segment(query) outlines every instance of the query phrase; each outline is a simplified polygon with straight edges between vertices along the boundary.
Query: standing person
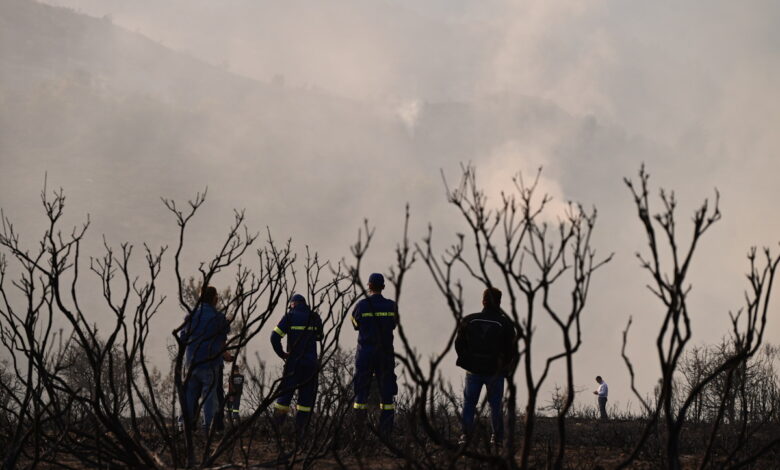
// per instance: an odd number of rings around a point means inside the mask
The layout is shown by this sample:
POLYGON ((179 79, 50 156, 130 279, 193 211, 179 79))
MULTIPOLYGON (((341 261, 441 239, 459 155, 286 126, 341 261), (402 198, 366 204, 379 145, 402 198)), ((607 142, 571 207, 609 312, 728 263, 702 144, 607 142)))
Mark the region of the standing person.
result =
POLYGON ((238 364, 233 364, 228 384, 228 391, 226 405, 228 409, 228 414, 231 424, 234 425, 238 423, 239 419, 240 402, 243 390, 244 376, 241 372, 238 364))
POLYGON ((301 438, 309 421, 316 399, 319 368, 316 342, 323 339, 323 327, 319 315, 309 309, 303 296, 295 293, 291 298, 289 310, 274 329, 271 335, 271 343, 277 355, 285 361, 282 380, 279 386, 280 394, 275 404, 275 423, 281 425, 290 409, 291 400, 297 389, 298 394, 295 425, 296 437, 301 438), (287 351, 283 349, 281 339, 287 335, 287 351))
POLYGON ((207 286, 202 289, 197 308, 187 318, 180 337, 186 346, 185 353, 185 364, 188 370, 185 384, 187 409, 185 411, 186 418, 194 422, 198 409, 198 401, 202 399, 202 405, 205 431, 209 430, 218 407, 217 388, 222 387, 221 372, 223 358, 230 358, 229 353, 224 351, 229 326, 224 315, 216 309, 218 298, 217 288, 211 286, 207 286))
POLYGON ((490 407, 492 431, 491 444, 502 446, 504 429, 503 422, 502 401, 505 378, 512 371, 518 356, 516 338, 516 330, 514 324, 500 309, 501 291, 495 288, 486 288, 483 293, 483 311, 465 316, 460 325, 456 337, 455 346, 458 358, 456 364, 467 371, 465 381, 463 404, 463 433, 461 443, 465 442, 468 434, 473 431, 477 405, 483 385, 487 390, 487 399, 490 407))
POLYGON ((365 416, 368 406, 367 402, 372 378, 376 377, 378 381, 381 401, 380 406, 381 410, 379 428, 380 433, 386 437, 391 433, 395 414, 394 398, 397 393, 396 376, 394 372, 395 362, 393 340, 393 332, 398 322, 398 313, 397 304, 392 300, 384 298, 382 294, 385 284, 383 274, 373 272, 368 279, 368 297, 359 301, 352 314, 352 324, 358 332, 358 343, 355 361, 354 389, 355 395, 354 408, 360 416, 359 421, 365 423, 365 416))
POLYGON ((608 387, 607 383, 603 380, 601 376, 597 376, 595 379, 599 386, 597 390, 592 393, 598 396, 598 403, 600 414, 600 419, 603 421, 607 421, 608 419, 606 408, 606 404, 608 399, 608 387))

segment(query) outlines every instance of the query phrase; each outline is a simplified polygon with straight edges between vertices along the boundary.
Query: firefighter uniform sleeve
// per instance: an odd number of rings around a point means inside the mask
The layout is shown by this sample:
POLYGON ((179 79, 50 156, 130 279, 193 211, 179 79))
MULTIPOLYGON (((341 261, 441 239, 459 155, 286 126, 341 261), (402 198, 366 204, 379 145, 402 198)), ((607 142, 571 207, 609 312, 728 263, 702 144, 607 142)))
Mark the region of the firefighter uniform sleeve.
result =
POLYGON ((277 326, 276 326, 271 334, 271 343, 275 352, 280 358, 285 359, 286 354, 283 348, 281 340, 289 331, 289 315, 285 314, 282 319, 277 326))
POLYGON ((360 302, 355 307, 352 313, 351 318, 354 329, 355 330, 359 330, 359 324, 361 316, 360 302))

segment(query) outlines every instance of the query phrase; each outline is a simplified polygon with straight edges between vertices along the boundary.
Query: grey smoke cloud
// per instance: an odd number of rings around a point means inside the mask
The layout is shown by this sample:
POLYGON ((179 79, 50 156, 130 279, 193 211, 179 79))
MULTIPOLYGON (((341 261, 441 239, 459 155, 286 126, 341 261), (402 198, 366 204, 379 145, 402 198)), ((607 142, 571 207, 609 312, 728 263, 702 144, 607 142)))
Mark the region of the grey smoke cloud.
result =
MULTIPOLYGON (((606 377, 618 402, 628 401, 627 376, 619 356, 621 331, 630 314, 635 318, 634 332, 655 331, 661 310, 644 288, 647 279, 632 254, 645 246, 622 176, 632 176, 644 160, 656 184, 678 190, 682 219, 716 187, 721 190, 724 218, 704 240, 694 272, 695 341, 712 342, 726 332, 728 310, 740 307, 746 250, 751 244, 778 246, 780 227, 776 209, 780 110, 777 84, 780 7, 772 1, 683 3, 565 2, 443 2, 258 2, 49 0, 96 17, 110 15, 111 21, 99 22, 40 8, 23 16, 42 29, 2 29, 8 40, 0 41, 2 120, 0 195, 4 209, 25 227, 35 228, 35 203, 44 171, 71 194, 71 210, 94 215, 93 240, 105 231, 113 241, 173 243, 174 226, 156 196, 185 198, 208 185, 210 198, 193 233, 189 263, 215 248, 234 207, 247 207, 250 225, 261 231, 267 224, 278 237, 292 236, 299 250, 308 243, 334 260, 343 256, 364 215, 378 224, 377 244, 368 261, 380 267, 390 264, 406 201, 412 204, 414 238, 422 237, 430 220, 443 247, 462 226, 454 209, 447 207, 438 170, 455 179, 459 162, 474 161, 491 195, 510 187, 512 173, 544 167, 542 187, 555 197, 557 211, 570 198, 599 208, 596 247, 604 254, 615 250, 617 258, 596 277, 585 327, 583 351, 577 356, 578 380, 587 385, 596 373, 606 377)), ((420 266, 402 300, 413 338, 424 352, 436 349, 449 319, 420 266)), ((639 387, 650 390, 656 373, 652 338, 636 333, 629 348, 641 373, 639 387)), ((8 23, 35 4, 14 0, 0 7, 8 23)), ((776 307, 767 340, 780 342, 776 307)), ((172 305, 161 332, 173 326, 179 314, 172 305)), ((472 287, 473 309, 478 309, 477 289, 472 287)), ((460 377, 453 365, 448 371, 456 382, 460 377)))

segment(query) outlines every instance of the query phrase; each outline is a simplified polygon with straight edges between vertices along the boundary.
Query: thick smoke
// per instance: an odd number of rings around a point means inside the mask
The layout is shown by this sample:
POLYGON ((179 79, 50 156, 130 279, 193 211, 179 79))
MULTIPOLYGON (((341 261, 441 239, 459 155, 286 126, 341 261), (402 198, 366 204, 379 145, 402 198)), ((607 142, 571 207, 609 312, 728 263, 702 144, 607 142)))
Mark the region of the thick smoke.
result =
MULTIPOLYGON (((746 249, 752 244, 776 246, 780 237, 775 176, 780 168, 778 61, 780 5, 771 1, 736 2, 626 3, 612 0, 560 2, 437 2, 343 0, 334 2, 49 0, 57 9, 22 0, 0 4, 0 147, 2 207, 31 235, 39 231, 36 200, 47 170, 50 182, 67 190, 73 217, 91 212, 96 251, 103 232, 114 242, 172 244, 175 227, 156 197, 185 198, 209 186, 209 202, 191 238, 188 261, 194 268, 201 254, 214 251, 234 208, 247 207, 250 223, 283 239, 291 236, 299 250, 308 244, 334 260, 344 255, 364 216, 378 224, 377 243, 367 262, 377 271, 392 262, 392 249, 400 234, 404 202, 412 203, 413 237, 421 237, 429 220, 442 247, 462 228, 457 213, 445 204, 440 168, 450 181, 457 177, 459 162, 473 161, 491 196, 511 188, 511 176, 521 169, 529 178, 543 165, 541 187, 555 197, 554 214, 570 199, 599 208, 596 246, 604 254, 615 250, 617 258, 598 275, 586 316, 584 348, 577 357, 578 379, 586 386, 597 373, 607 377, 617 402, 627 402, 627 376, 619 356, 621 331, 630 314, 635 318, 635 331, 656 329, 661 309, 644 287, 647 280, 633 254, 645 245, 622 177, 632 176, 645 161, 655 184, 678 190, 680 220, 717 187, 721 191, 724 219, 705 238, 692 274, 695 342, 715 342, 727 330, 729 309, 740 308, 746 249)), ((436 347, 448 317, 420 268, 403 301, 404 319, 423 350, 436 347)), ((630 349, 640 372, 640 387, 649 391, 656 373, 653 338, 634 335, 630 349)), ((163 357, 164 334, 180 317, 172 302, 157 339, 163 357)), ((776 312, 768 341, 779 342, 776 312)), ((480 308, 474 286, 472 308, 480 308)))

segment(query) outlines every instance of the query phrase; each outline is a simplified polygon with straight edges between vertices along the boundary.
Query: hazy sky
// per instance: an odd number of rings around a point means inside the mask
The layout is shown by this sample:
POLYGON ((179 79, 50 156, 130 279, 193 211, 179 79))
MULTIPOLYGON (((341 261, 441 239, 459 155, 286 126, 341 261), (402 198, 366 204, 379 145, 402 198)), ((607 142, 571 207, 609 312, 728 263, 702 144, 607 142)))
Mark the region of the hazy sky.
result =
MULTIPOLYGON (((184 198, 208 185, 210 198, 192 237, 191 266, 201 249, 214 251, 230 218, 230 207, 246 208, 253 228, 268 227, 281 238, 291 237, 299 249, 308 244, 334 259, 345 255, 364 216, 375 222, 379 233, 366 270, 381 270, 392 262, 405 202, 412 205, 414 239, 421 239, 430 220, 442 248, 464 227, 455 210, 446 205, 439 170, 455 179, 460 161, 474 161, 491 195, 511 186, 511 174, 544 166, 543 187, 559 201, 575 200, 600 209, 595 246, 603 255, 615 251, 615 260, 596 275, 584 325, 584 346, 577 359, 577 386, 588 387, 598 373, 610 383, 613 403, 630 401, 626 370, 620 358, 620 334, 630 314, 636 319, 630 349, 640 374, 640 386, 649 392, 657 375, 654 337, 663 309, 643 287, 649 281, 633 254, 646 246, 622 177, 633 176, 644 161, 653 177, 651 183, 678 191, 681 224, 701 200, 720 189, 723 218, 702 241, 691 275, 695 342, 714 342, 727 332, 729 311, 741 307, 747 249, 752 245, 780 247, 777 174, 780 169, 780 47, 780 4, 774 1, 642 2, 598 1, 338 1, 48 0, 94 17, 109 15, 112 24, 137 34, 122 34, 104 20, 105 28, 36 10, 23 18, 41 26, 0 44, 0 94, 10 104, 38 99, 50 110, 49 98, 64 108, 62 117, 50 122, 34 118, 36 138, 24 139, 8 129, 0 142, 0 195, 5 212, 27 229, 37 228, 34 208, 44 174, 70 192, 74 218, 90 211, 95 242, 104 231, 116 241, 172 243, 176 228, 161 207, 158 196, 184 198), (37 54, 14 55, 32 43, 37 54), (84 77, 89 83, 73 85, 72 77, 84 77), (54 82, 67 91, 51 92, 54 82), (171 54, 144 37, 176 52, 171 54)), ((420 264, 402 301, 405 322, 422 351, 435 350, 443 340, 442 325, 451 325, 445 307, 420 264)), ((780 343, 780 306, 774 306, 767 340, 780 343)), ((169 330, 179 314, 171 303, 161 331, 169 330)), ((15 0, 0 8, 7 21, 21 9, 15 0)), ((354 343, 354 333, 344 332, 343 345, 354 343)), ((454 381, 461 379, 452 363, 447 369, 454 381)), ((264 333, 256 346, 268 352, 264 333)), ((27 122, 13 115, 0 123, 27 122)), ((558 344, 553 335, 539 347, 558 344)), ((479 299, 474 295, 469 307, 478 310, 479 299)))

